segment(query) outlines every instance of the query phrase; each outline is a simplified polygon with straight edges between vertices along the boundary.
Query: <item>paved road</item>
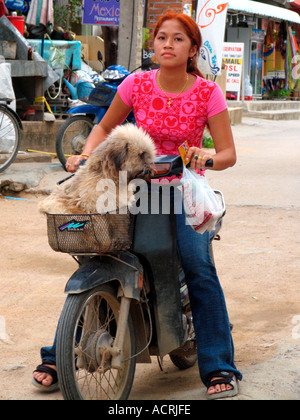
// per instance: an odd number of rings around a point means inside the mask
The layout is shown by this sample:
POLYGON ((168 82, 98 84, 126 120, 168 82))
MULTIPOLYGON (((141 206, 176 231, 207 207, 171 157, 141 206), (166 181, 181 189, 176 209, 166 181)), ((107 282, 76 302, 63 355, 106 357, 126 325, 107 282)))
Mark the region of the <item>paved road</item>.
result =
MULTIPOLYGON (((272 122, 244 118, 243 124, 233 128, 239 160, 235 167, 223 172, 208 172, 207 176, 212 186, 222 190, 225 195, 228 210, 222 233, 222 241, 214 246, 219 274, 225 293, 231 319, 235 326, 233 334, 236 348, 236 364, 244 373, 239 399, 300 399, 300 292, 299 288, 300 268, 299 240, 300 234, 300 154, 299 121, 272 122)), ((39 394, 30 386, 31 372, 38 363, 40 345, 50 345, 64 298, 63 290, 66 279, 76 268, 69 256, 55 253, 49 249, 46 238, 45 220, 37 213, 36 202, 38 195, 18 195, 34 201, 17 201, 0 198, 1 220, 1 243, 6 245, 0 247, 1 272, 0 279, 0 321, 6 320, 5 337, 0 327, 0 399, 61 399, 61 394, 57 393, 47 396, 39 394)), ((197 367, 184 372, 178 371, 166 357, 163 373, 156 364, 139 366, 130 399, 196 400, 205 398, 205 388, 200 385, 197 367)), ((45 163, 13 164, 5 173, 0 175, 0 182, 12 180, 30 187, 32 192, 49 192, 57 180, 62 179, 66 174, 61 168, 45 163)))

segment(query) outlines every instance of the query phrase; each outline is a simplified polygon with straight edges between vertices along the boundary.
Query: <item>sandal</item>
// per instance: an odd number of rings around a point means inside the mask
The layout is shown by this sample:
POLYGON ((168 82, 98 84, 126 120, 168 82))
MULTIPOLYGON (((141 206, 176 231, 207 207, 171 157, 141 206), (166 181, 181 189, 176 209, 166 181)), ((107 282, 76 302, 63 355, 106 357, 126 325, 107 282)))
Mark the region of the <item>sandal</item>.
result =
POLYGON ((45 392, 53 392, 59 389, 59 385, 58 380, 57 371, 49 366, 45 366, 50 364, 55 366, 55 363, 51 361, 45 361, 40 365, 38 365, 36 369, 32 373, 37 372, 46 373, 50 375, 53 379, 53 381, 51 385, 47 386, 38 381, 33 377, 32 380, 32 384, 40 390, 40 391, 45 392))
POLYGON ((234 373, 232 372, 217 371, 212 373, 208 376, 207 383, 207 390, 211 387, 213 386, 225 384, 223 385, 230 385, 233 389, 217 392, 213 394, 207 395, 207 399, 210 400, 224 398, 233 397, 237 395, 238 393, 238 382, 234 373), (216 379, 214 380, 211 378, 219 378, 221 379, 216 379))

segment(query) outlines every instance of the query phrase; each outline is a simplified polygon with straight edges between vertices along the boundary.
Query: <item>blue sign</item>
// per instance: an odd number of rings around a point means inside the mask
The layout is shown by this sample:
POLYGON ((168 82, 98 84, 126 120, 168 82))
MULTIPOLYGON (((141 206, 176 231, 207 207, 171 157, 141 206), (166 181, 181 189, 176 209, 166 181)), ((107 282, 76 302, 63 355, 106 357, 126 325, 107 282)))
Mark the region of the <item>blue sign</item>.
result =
POLYGON ((101 25, 105 26, 114 25, 119 25, 120 7, 120 0, 84 0, 83 18, 82 21, 83 24, 101 25))

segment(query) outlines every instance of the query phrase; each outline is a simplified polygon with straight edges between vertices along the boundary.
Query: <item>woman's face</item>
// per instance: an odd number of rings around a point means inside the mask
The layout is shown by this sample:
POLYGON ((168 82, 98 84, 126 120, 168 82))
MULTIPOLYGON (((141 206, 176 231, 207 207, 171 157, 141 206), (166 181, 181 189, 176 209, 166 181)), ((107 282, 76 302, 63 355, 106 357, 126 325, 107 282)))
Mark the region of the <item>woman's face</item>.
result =
POLYGON ((175 67, 182 66, 186 66, 189 58, 194 56, 197 50, 196 46, 192 46, 191 41, 186 32, 182 24, 176 19, 166 20, 161 26, 154 40, 154 50, 156 59, 161 66, 175 67))

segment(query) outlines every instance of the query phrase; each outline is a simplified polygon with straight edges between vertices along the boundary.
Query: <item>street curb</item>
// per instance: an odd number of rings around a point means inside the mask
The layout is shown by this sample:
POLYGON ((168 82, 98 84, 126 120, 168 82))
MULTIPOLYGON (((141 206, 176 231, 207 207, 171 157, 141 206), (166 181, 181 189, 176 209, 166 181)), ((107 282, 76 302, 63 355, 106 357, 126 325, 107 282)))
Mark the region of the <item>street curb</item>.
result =
POLYGON ((40 162, 50 162, 53 160, 52 159, 51 155, 50 155, 39 153, 19 152, 14 162, 15 163, 21 163, 40 162))

